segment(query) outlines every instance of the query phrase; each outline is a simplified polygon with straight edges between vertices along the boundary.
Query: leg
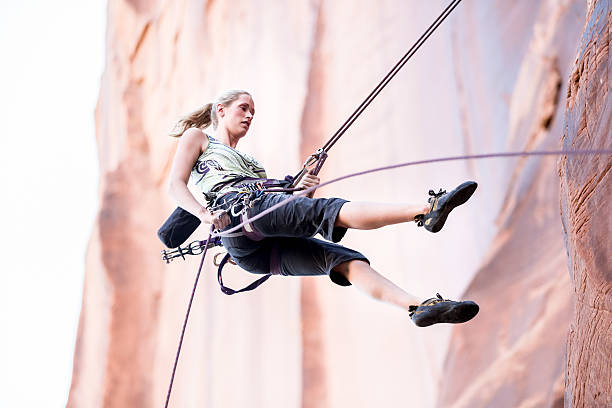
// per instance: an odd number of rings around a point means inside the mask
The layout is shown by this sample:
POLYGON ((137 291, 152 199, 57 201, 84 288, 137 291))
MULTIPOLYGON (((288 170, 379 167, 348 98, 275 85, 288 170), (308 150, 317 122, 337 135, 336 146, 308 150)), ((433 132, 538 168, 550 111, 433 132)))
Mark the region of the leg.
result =
POLYGON ((456 207, 465 203, 475 191, 477 183, 473 181, 466 181, 448 193, 442 190, 438 193, 430 190, 429 204, 425 206, 400 204, 359 203, 355 202, 346 203, 339 212, 334 227, 361 229, 373 229, 388 225, 410 221, 414 221, 416 216, 421 215, 418 220, 418 226, 424 226, 429 231, 434 233, 441 230, 450 212, 456 207))
POLYGON ((342 274, 354 285, 374 298, 381 301, 395 305, 407 311, 410 305, 420 305, 421 299, 409 294, 373 269, 367 262, 360 260, 352 260, 339 264, 333 270, 342 274))
MULTIPOLYGON (((252 226, 265 237, 284 237, 307 238, 320 234, 327 240, 334 242, 338 242, 346 232, 346 228, 342 228, 334 226, 339 210, 348 201, 338 198, 321 198, 313 199, 299 196, 294 198, 285 205, 257 220, 253 221, 252 226)), ((288 195, 274 194, 266 194, 252 206, 248 214, 252 217, 267 209, 288 199, 288 195)))
POLYGON ((423 302, 409 294, 371 268, 367 262, 360 260, 350 260, 335 266, 334 271, 343 274, 353 284, 374 298, 399 307, 408 311, 413 322, 420 327, 424 327, 439 323, 464 323, 475 317, 479 310, 479 306, 474 301, 455 301, 444 299, 438 294, 434 297, 423 302))
POLYGON ((413 221, 416 215, 425 214, 429 211, 430 205, 387 204, 383 203, 351 202, 347 202, 342 207, 335 222, 334 226, 338 227, 358 229, 366 230, 379 228, 388 225, 406 222, 413 221))

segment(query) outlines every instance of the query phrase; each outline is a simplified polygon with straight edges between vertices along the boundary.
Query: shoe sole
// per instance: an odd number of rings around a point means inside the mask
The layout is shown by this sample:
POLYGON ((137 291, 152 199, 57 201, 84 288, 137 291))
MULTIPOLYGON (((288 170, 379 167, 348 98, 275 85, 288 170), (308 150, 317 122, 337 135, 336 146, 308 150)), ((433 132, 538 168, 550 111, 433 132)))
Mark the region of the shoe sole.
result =
POLYGON ((439 314, 430 313, 430 316, 424 316, 420 319, 418 318, 414 320, 415 324, 419 327, 425 327, 440 323, 449 323, 453 324, 464 323, 475 317, 479 311, 479 307, 474 301, 463 301, 451 307, 447 310, 439 314))
POLYGON ((434 233, 438 232, 442 229, 449 214, 454 208, 463 204, 468 201, 475 191, 477 187, 477 182, 469 181, 463 183, 459 186, 456 189, 445 205, 443 210, 438 217, 438 220, 433 224, 429 230, 434 233))

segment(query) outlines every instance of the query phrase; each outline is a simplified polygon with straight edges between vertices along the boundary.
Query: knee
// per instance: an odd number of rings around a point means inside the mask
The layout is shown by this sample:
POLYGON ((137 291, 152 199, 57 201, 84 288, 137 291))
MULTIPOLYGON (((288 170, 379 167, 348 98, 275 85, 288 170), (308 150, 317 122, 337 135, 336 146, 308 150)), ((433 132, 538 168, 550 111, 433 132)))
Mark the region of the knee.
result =
POLYGON ((354 275, 358 273, 358 271, 365 267, 366 268, 370 267, 368 263, 362 260, 350 260, 341 263, 332 269, 342 275, 350 282, 352 282, 352 278, 354 278, 354 275))
POLYGON ((349 272, 349 268, 348 263, 351 261, 347 261, 339 264, 332 269, 332 271, 341 275, 348 280, 349 272))
POLYGON ((349 225, 345 222, 343 220, 340 213, 339 213, 334 223, 334 227, 345 228, 349 228, 349 225))

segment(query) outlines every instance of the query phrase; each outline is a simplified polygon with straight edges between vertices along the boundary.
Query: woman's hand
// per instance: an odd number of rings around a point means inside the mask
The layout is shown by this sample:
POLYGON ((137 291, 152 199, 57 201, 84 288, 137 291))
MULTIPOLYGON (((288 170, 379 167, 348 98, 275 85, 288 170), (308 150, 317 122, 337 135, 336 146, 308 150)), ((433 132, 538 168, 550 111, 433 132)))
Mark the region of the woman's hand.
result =
POLYGON ((230 224, 230 220, 229 216, 225 211, 221 210, 210 212, 207 211, 205 216, 201 220, 206 223, 213 224, 215 229, 219 231, 223 230, 226 227, 230 224))
MULTIPOLYGON (((309 188, 320 184, 320 178, 308 172, 302 178, 296 187, 300 188, 304 190, 309 188)), ((312 198, 314 194, 315 190, 312 190, 307 196, 312 198)))

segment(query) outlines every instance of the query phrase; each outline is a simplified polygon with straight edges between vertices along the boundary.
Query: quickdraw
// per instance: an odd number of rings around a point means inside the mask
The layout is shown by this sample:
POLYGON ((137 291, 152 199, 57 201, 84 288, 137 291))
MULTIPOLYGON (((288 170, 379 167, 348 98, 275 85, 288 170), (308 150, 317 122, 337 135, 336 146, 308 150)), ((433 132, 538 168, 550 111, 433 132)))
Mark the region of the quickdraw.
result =
POLYGON ((220 237, 215 237, 210 240, 210 242, 206 241, 202 241, 198 240, 194 241, 183 247, 179 246, 172 250, 162 250, 162 260, 169 264, 173 260, 180 257, 185 261, 185 255, 199 255, 203 253, 205 249, 211 248, 215 246, 222 246, 221 239, 220 237))

